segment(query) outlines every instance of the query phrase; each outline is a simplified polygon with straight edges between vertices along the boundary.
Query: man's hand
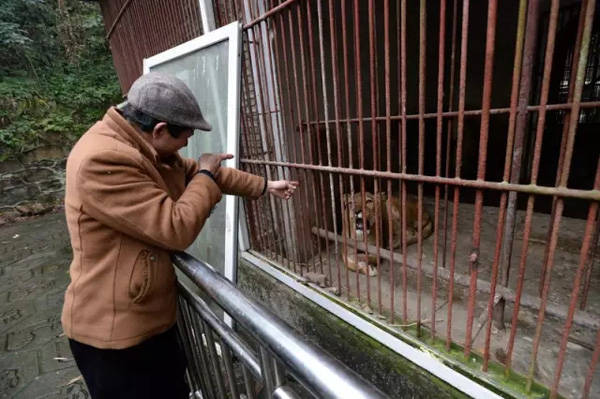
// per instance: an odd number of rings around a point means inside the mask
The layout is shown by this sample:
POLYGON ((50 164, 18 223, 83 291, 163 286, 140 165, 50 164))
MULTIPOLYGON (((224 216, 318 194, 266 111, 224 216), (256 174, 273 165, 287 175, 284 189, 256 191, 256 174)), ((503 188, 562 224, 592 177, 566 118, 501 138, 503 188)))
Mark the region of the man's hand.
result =
POLYGON ((200 170, 204 169, 210 171, 214 176, 218 172, 222 161, 233 158, 233 154, 219 153, 214 154, 212 153, 206 153, 201 155, 198 161, 199 169, 200 170))
POLYGON ((267 186, 267 191, 273 195, 286 200, 290 198, 293 194, 296 189, 299 185, 298 181, 279 180, 277 181, 268 181, 267 186))

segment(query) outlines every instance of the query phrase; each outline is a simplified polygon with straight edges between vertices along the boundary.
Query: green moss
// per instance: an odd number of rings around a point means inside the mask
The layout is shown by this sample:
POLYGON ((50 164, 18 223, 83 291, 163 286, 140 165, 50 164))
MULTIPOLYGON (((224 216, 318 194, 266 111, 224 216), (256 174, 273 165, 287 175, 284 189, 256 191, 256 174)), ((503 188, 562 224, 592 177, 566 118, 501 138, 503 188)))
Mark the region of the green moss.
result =
MULTIPOLYGON (((239 281, 241 288, 265 306, 271 309, 307 338, 324 348, 353 369, 390 395, 404 395, 416 397, 430 397, 445 398, 466 396, 451 386, 350 325, 271 277, 242 261, 240 265, 240 277, 239 281)), ((411 325, 402 329, 391 327, 377 318, 367 316, 356 298, 351 298, 346 302, 333 295, 326 295, 329 299, 353 313, 367 319, 374 324, 408 344, 436 358, 449 367, 505 397, 523 398, 547 398, 550 392, 546 387, 534 382, 530 393, 525 393, 526 377, 515 373, 505 374, 503 365, 490 360, 487 373, 482 371, 483 358, 476 354, 471 354, 467 360, 461 346, 453 343, 447 351, 444 340, 432 337, 429 330, 422 325, 418 339, 416 325, 411 325)))

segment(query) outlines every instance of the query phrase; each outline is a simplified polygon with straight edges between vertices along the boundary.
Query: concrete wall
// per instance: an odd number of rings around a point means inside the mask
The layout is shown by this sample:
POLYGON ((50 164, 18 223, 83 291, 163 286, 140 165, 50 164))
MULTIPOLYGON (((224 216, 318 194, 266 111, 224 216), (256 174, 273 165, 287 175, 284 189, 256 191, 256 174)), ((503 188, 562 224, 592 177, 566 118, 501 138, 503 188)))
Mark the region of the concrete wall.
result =
POLYGON ((410 361, 397 354, 340 319, 241 259, 239 264, 238 285, 243 292, 276 314, 307 339, 321 347, 367 379, 393 398, 467 398, 464 394, 420 368, 410 361))

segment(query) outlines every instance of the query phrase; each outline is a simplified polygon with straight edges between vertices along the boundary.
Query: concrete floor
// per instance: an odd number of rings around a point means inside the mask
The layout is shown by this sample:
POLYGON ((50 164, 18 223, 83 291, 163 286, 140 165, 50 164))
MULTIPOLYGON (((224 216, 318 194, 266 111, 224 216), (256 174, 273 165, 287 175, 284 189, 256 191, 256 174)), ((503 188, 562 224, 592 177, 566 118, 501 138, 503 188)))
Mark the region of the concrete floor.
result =
MULTIPOLYGON (((560 232, 551 281, 548 302, 553 311, 548 312, 544 321, 534 378, 545 385, 552 386, 565 317, 547 315, 552 312, 566 314, 571 293, 574 275, 579 261, 581 243, 585 226, 585 220, 562 217, 560 232)), ((574 324, 571 330, 561 379, 559 392, 567 398, 580 398, 585 377, 588 372, 600 319, 600 273, 593 273, 586 312, 576 311, 577 320, 585 320, 587 324, 574 324)), ((359 280, 361 301, 359 307, 377 316, 379 312, 379 295, 381 299, 382 320, 389 320, 390 306, 393 294, 395 311, 395 324, 403 323, 402 318, 403 299, 401 280, 401 257, 394 256, 394 288, 390 283, 391 269, 389 260, 381 259, 381 276, 370 278, 371 304, 367 306, 367 278, 361 274, 359 280)), ((546 234, 550 221, 549 214, 534 214, 525 275, 524 295, 538 299, 538 289, 544 256, 546 234)), ((524 375, 528 374, 538 314, 537 309, 521 305, 512 362, 513 370, 524 375)), ((495 249, 498 208, 484 206, 481 227, 480 265, 478 279, 489 282, 495 249)), ((472 250, 473 204, 460 204, 459 209, 456 260, 456 273, 469 274, 468 257, 472 250)), ((451 331, 453 341, 462 345, 465 341, 468 289, 465 285, 455 284, 455 290, 451 331)), ((476 300, 472 343, 474 351, 482 354, 485 343, 488 293, 478 293, 476 300)), ((407 293, 408 323, 416 321, 417 295, 417 275, 416 271, 417 247, 413 245, 407 249, 408 263, 413 268, 408 268, 407 293)), ((504 362, 506 344, 509 340, 513 303, 508 301, 505 312, 505 331, 492 329, 491 344, 491 360, 500 363, 504 362)), ((448 295, 447 284, 440 278, 436 302, 436 329, 438 337, 445 340, 448 308, 448 295)), ((328 265, 331 265, 332 280, 328 286, 341 286, 342 299, 348 291, 346 281, 346 271, 340 256, 337 261, 332 252, 328 261, 323 253, 324 275, 329 275, 328 265), (341 269, 341 285, 338 281, 338 264, 341 269)), ((521 240, 525 214, 520 210, 517 215, 517 224, 509 286, 515 292, 522 244, 521 240)), ((424 273, 422 280, 421 307, 421 319, 427 327, 431 325, 432 279, 424 273)), ((423 268, 433 268, 433 236, 429 236, 423 243, 423 268)), ((600 368, 596 368, 590 397, 600 397, 600 368)), ((355 298, 357 291, 356 273, 349 271, 350 295, 355 298)), ((431 199, 425 199, 425 206, 433 216, 433 204, 431 199)), ((439 263, 441 268, 442 256, 440 243, 439 263)), ((452 223, 451 205, 448 226, 452 223)), ((450 260, 448 251, 447 266, 450 260)), ((331 242, 330 251, 334 250, 331 242)))
POLYGON ((60 316, 65 289, 69 279, 67 272, 71 257, 71 252, 63 213, 59 212, 1 227, 0 232, 0 398, 46 399, 55 398, 82 399, 90 397, 69 350, 68 342, 62 331, 60 316))

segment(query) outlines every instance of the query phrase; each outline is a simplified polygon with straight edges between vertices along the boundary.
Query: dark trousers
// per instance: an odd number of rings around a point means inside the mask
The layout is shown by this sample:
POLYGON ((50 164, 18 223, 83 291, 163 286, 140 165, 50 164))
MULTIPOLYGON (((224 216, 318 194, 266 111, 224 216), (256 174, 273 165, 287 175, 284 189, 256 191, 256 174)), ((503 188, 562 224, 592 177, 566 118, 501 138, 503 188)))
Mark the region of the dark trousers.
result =
POLYGON ((186 359, 177 337, 176 326, 166 332, 151 338, 138 345, 129 348, 117 350, 111 349, 100 349, 69 339, 70 346, 77 365, 86 383, 92 399, 113 399, 126 398, 130 399, 147 398, 189 399, 189 389, 185 380, 186 359))

